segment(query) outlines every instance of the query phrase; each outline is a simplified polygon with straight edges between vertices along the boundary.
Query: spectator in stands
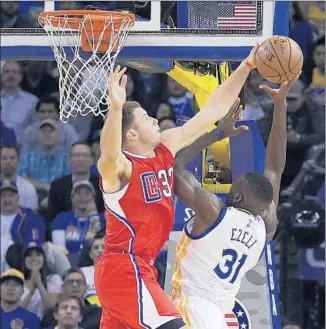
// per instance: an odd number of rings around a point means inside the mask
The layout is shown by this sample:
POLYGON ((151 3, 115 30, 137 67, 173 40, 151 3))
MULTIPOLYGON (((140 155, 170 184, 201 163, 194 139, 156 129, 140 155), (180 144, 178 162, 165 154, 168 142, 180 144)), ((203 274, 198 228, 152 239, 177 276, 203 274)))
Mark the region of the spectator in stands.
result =
POLYGON ((315 34, 316 34, 317 38, 325 35, 325 18, 326 20, 325 2, 323 1, 312 1, 314 2, 306 1, 302 1, 304 2, 299 2, 299 6, 304 13, 309 23, 313 26, 315 34))
POLYGON ((1 181, 1 207, 0 211, 1 231, 1 270, 6 269, 5 257, 8 247, 13 243, 22 243, 29 240, 35 239, 39 239, 40 241, 44 241, 44 226, 42 218, 38 215, 29 210, 19 207, 19 196, 17 187, 15 183, 7 181, 1 181))
POLYGON ((46 262, 43 248, 41 243, 37 240, 26 243, 24 250, 24 256, 23 271, 25 279, 24 292, 20 304, 31 312, 37 315, 41 320, 44 314, 44 311, 55 306, 60 294, 62 283, 61 277, 57 274, 51 274, 46 262))
POLYGON ((93 185, 87 180, 79 181, 74 184, 71 193, 72 210, 59 213, 56 217, 53 224, 52 237, 53 243, 67 249, 68 253, 79 254, 82 249, 85 242, 93 239, 97 232, 105 227, 105 222, 104 213, 98 211, 95 201, 95 190, 93 185))
POLYGON ((321 88, 325 89, 326 82, 325 77, 325 36, 317 40, 315 44, 314 43, 313 55, 313 59, 315 66, 313 70, 312 83, 312 87, 315 88, 321 88))
POLYGON ((30 27, 30 23, 28 19, 24 17, 20 16, 20 14, 19 1, 1 1, 0 4, 0 28, 25 28, 30 27))
POLYGON ((24 280, 24 275, 19 271, 14 269, 10 269, 2 274, 0 279, 1 301, 0 324, 1 329, 40 329, 40 321, 36 315, 21 307, 18 304, 23 294, 24 280))
POLYGON ((191 118, 194 114, 194 98, 192 94, 184 87, 172 78, 168 77, 167 82, 167 103, 171 105, 173 108, 177 118, 180 119, 187 120, 191 118))
POLYGON ((167 116, 168 117, 163 117, 158 120, 158 124, 160 128, 161 132, 162 131, 173 128, 177 126, 175 118, 167 116))
MULTIPOLYGON (((7 127, 2 121, 0 118, 0 125, 1 139, 0 147, 1 146, 16 145, 17 142, 15 133, 13 129, 7 127)), ((1 119, 1 105, 0 103, 0 117, 1 119)))
POLYGON ((57 322, 57 326, 51 326, 46 329, 84 329, 77 325, 82 321, 83 317, 83 306, 82 302, 79 298, 71 296, 61 296, 55 308, 54 313, 54 317, 57 322))
MULTIPOLYGON (((84 315, 83 319, 80 323, 80 326, 84 329, 98 329, 100 324, 101 310, 98 306, 89 304, 89 302, 84 298, 87 290, 86 280, 84 275, 82 271, 78 268, 70 268, 63 277, 62 294, 64 296, 69 296, 76 297, 82 300, 83 305, 84 315)), ((46 311, 44 316, 41 322, 41 327, 45 328, 56 325, 56 321, 54 317, 55 310, 51 309, 46 311)))
POLYGON ((34 186, 38 192, 45 194, 49 192, 51 182, 55 179, 63 176, 69 173, 70 169, 68 159, 68 153, 67 153, 59 148, 59 138, 58 123, 50 119, 46 119, 41 122, 39 126, 39 138, 40 148, 34 151, 23 153, 21 156, 19 170, 19 174, 29 180, 34 186))
POLYGON ((38 121, 28 127, 24 130, 21 145, 21 153, 35 150, 35 148, 39 146, 40 142, 39 133, 39 124, 44 120, 49 119, 54 121, 57 123, 59 136, 59 148, 68 152, 70 151, 72 145, 78 141, 78 135, 74 127, 68 123, 63 123, 59 118, 59 102, 56 98, 49 96, 45 96, 39 100, 36 106, 36 110, 38 117, 38 121))
POLYGON ((94 175, 99 176, 99 172, 97 166, 98 161, 100 157, 100 137, 102 129, 100 129, 95 131, 94 131, 89 139, 89 143, 94 157, 94 162, 90 170, 94 175))
POLYGON ((173 108, 170 104, 166 103, 160 103, 157 108, 155 116, 157 120, 159 120, 164 117, 170 117, 174 119, 176 122, 176 115, 173 108))
POLYGON ((139 72, 145 88, 146 96, 146 110, 148 111, 151 116, 155 116, 155 111, 157 107, 157 105, 161 103, 163 100, 163 96, 165 91, 166 81, 167 76, 164 74, 154 74, 146 72, 139 72))
POLYGON ((13 145, 11 146, 8 145, 0 148, 0 176, 2 181, 6 180, 15 183, 18 189, 19 195, 19 204, 21 207, 36 210, 38 209, 38 196, 36 190, 32 184, 22 177, 17 174, 17 171, 19 163, 19 156, 17 147, 13 145))
POLYGON ((75 182, 87 180, 91 183, 95 191, 95 200, 97 209, 101 212, 104 211, 104 206, 101 192, 99 188, 99 177, 89 172, 94 160, 91 149, 87 144, 77 143, 72 146, 70 153, 70 160, 71 174, 65 176, 55 180, 51 184, 49 196, 49 204, 48 219, 53 220, 58 213, 72 210, 71 197, 71 193, 73 185, 75 182))
POLYGON ((88 259, 87 267, 84 260, 84 265, 81 269, 85 275, 87 286, 87 291, 85 297, 87 301, 91 304, 95 304, 99 306, 100 305, 95 288, 94 278, 95 270, 95 265, 98 259, 102 254, 104 250, 104 235, 105 237, 104 231, 101 231, 96 234, 94 238, 90 243, 88 251, 89 261, 88 259))
POLYGON ((37 118, 35 109, 38 99, 36 96, 22 90, 20 86, 23 76, 22 68, 18 62, 8 61, 3 65, 1 75, 1 104, 2 108, 1 113, 1 118, 3 122, 7 127, 12 128, 15 132, 18 142, 21 141, 22 132, 31 124, 35 122, 37 118))
POLYGON ((50 75, 46 72, 46 66, 47 62, 37 61, 28 61, 25 66, 24 71, 24 77, 21 84, 21 88, 26 91, 33 94, 39 98, 42 98, 50 94, 54 93, 58 91, 58 85, 56 80, 50 75))
POLYGON ((312 60, 312 51, 314 38, 313 27, 309 23, 303 16, 301 12, 299 7, 299 3, 291 1, 290 4, 290 22, 289 37, 296 41, 299 45, 302 50, 304 58, 304 65, 303 69, 304 75, 306 82, 309 86, 311 80, 312 60))
MULTIPOLYGON (((49 241, 47 241, 42 244, 46 262, 48 267, 53 274, 57 274, 61 277, 71 266, 68 258, 64 251, 61 247, 56 245, 49 241)), ((22 265, 24 262, 24 255, 23 251, 24 249, 24 245, 16 243, 11 245, 8 249, 6 256, 6 260, 8 264, 11 268, 16 268, 14 269, 23 270, 22 265)))

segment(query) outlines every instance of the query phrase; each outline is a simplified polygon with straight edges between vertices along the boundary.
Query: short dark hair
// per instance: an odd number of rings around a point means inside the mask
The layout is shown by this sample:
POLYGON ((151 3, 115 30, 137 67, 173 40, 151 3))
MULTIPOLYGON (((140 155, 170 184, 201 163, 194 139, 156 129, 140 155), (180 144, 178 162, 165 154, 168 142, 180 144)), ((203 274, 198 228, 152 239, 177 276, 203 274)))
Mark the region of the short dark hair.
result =
POLYGON ((83 272, 80 268, 76 267, 72 267, 70 268, 64 272, 63 276, 62 277, 63 281, 65 281, 65 279, 66 279, 68 275, 75 273, 81 274, 83 277, 85 282, 86 282, 86 278, 83 272))
POLYGON ((93 240, 97 239, 101 239, 104 238, 106 233, 105 234, 105 229, 102 229, 96 233, 93 239, 93 240))
POLYGON ((131 126, 133 122, 134 116, 134 111, 136 108, 140 108, 141 106, 138 102, 134 101, 126 101, 124 105, 122 111, 122 131, 123 137, 124 137, 128 129, 130 129, 131 126))
POLYGON ((259 201, 265 203, 271 203, 273 199, 273 189, 272 185, 266 176, 258 172, 249 172, 251 173, 247 173, 244 177, 249 187, 250 191, 255 198, 259 201))
POLYGON ((65 295, 61 294, 56 304, 54 309, 55 313, 58 313, 59 308, 62 303, 69 300, 75 300, 79 306, 80 310, 80 313, 83 317, 84 311, 84 309, 83 304, 80 298, 76 297, 77 296, 73 296, 65 295))
POLYGON ((160 125, 163 121, 167 120, 171 120, 172 121, 176 124, 177 124, 177 121, 175 117, 169 116, 163 116, 165 117, 161 117, 158 121, 158 125, 160 125))
POLYGON ((80 145, 87 146, 85 147, 89 148, 91 155, 92 157, 93 155, 93 153, 92 153, 90 145, 85 142, 79 141, 74 143, 73 143, 70 148, 70 156, 71 156, 73 148, 76 146, 80 145))
POLYGON ((45 96, 41 97, 38 102, 36 106, 36 112, 39 112, 40 108, 42 104, 54 104, 58 114, 60 112, 59 103, 58 99, 55 97, 48 95, 45 96))
POLYGON ((11 144, 13 145, 1 145, 0 147, 0 151, 2 151, 4 149, 11 149, 15 150, 15 151, 17 155, 18 158, 20 154, 19 149, 17 145, 11 144))

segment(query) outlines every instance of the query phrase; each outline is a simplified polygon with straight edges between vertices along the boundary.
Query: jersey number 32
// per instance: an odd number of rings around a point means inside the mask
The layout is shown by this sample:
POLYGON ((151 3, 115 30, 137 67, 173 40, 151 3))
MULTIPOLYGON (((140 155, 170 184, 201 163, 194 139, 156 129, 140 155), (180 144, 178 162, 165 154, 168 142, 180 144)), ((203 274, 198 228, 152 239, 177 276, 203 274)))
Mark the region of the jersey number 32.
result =
POLYGON ((151 172, 142 173, 140 177, 141 177, 141 181, 143 189, 145 201, 148 203, 154 202, 162 200, 162 196, 168 198, 172 197, 173 173, 173 167, 170 167, 167 171, 163 169, 159 170, 157 173, 151 172))
POLYGON ((232 249, 224 249, 222 255, 223 259, 221 263, 216 266, 214 270, 216 274, 219 278, 227 280, 231 283, 234 283, 238 277, 239 273, 247 258, 247 255, 243 254, 242 256, 238 254, 236 250, 232 249))

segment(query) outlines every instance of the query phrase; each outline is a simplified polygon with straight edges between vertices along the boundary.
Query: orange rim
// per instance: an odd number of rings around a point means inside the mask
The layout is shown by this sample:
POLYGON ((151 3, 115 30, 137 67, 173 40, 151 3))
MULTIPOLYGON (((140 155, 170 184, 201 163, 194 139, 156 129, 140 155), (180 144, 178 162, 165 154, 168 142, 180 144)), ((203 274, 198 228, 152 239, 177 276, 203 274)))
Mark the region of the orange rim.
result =
POLYGON ((40 13, 39 18, 39 22, 42 26, 49 25, 49 23, 52 27, 61 28, 66 27, 65 22, 69 22, 69 28, 73 29, 78 30, 80 26, 80 23, 84 21, 86 15, 91 18, 93 25, 93 29, 100 30, 103 28, 103 24, 107 17, 111 16, 114 22, 118 23, 119 28, 123 20, 127 20, 127 27, 132 27, 135 23, 135 16, 130 13, 109 11, 95 10, 58 10, 56 11, 49 11, 40 13))
MULTIPOLYGON (((106 52, 109 47, 112 33, 115 34, 120 31, 122 23, 124 23, 124 27, 128 28, 133 26, 135 23, 135 16, 130 13, 106 11, 82 10, 57 10, 59 11, 43 12, 39 15, 39 23, 43 26, 51 26, 57 28, 67 28, 71 30, 81 31, 81 42, 82 50, 88 52, 94 51, 95 45, 98 52, 106 52), (113 27, 105 24, 109 16, 114 23, 113 27), (89 35, 93 36, 91 42, 89 35), (86 24, 80 24, 84 22, 86 24)), ((112 47, 111 51, 116 52, 119 48, 119 41, 118 39, 110 46, 112 47)))

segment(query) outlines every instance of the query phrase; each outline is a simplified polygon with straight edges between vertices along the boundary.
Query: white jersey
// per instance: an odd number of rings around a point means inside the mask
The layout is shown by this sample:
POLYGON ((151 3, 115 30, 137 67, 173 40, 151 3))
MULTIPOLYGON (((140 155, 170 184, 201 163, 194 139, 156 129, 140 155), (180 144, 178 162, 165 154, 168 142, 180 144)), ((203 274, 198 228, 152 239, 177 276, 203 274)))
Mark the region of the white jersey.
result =
POLYGON ((173 291, 172 296, 176 303, 189 296, 200 297, 207 299, 218 305, 222 312, 226 313, 232 311, 234 306, 235 298, 240 288, 243 276, 258 263, 264 249, 266 242, 266 230, 264 220, 259 216, 256 217, 245 210, 230 207, 223 208, 219 217, 213 225, 203 233, 198 236, 192 235, 193 219, 190 219, 185 226, 177 247, 176 263, 172 280, 173 291))

